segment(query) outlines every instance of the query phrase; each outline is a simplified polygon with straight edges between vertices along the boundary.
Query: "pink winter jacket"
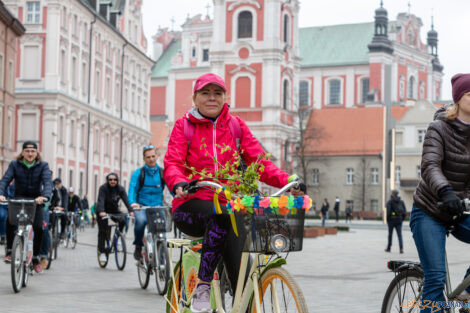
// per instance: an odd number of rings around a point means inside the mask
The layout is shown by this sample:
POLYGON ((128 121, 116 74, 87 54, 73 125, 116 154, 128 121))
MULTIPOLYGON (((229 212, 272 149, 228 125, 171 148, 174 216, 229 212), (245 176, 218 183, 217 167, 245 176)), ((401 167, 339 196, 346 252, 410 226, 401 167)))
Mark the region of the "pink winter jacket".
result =
MULTIPOLYGON (((192 172, 184 166, 185 161, 188 167, 195 167, 196 171, 200 172, 205 168, 209 173, 214 173, 216 169, 213 159, 215 153, 219 164, 224 164, 232 159, 232 153, 227 152, 222 154, 220 152, 222 146, 227 145, 236 151, 236 144, 228 125, 230 117, 228 105, 226 103, 215 123, 201 116, 197 109, 193 109, 187 112, 184 117, 177 120, 172 131, 168 145, 168 149, 164 158, 164 175, 165 181, 170 189, 173 190, 174 185, 181 182, 190 182, 189 176, 192 172), (184 133, 184 118, 189 118, 190 122, 194 124, 194 134, 188 150, 187 139, 184 133), (201 149, 202 138, 207 147, 201 149)), ((240 150, 243 151, 242 157, 248 165, 257 159, 264 151, 243 120, 236 116, 239 122, 242 135, 240 142, 240 150)), ((269 185, 280 188, 287 184, 289 175, 280 169, 271 161, 263 160, 265 168, 261 175, 260 180, 269 185)), ((174 210, 183 203, 191 198, 195 198, 203 200, 213 200, 213 193, 207 190, 200 190, 186 199, 174 198, 172 205, 174 210)), ((226 204, 221 198, 220 202, 226 204)), ((197 176, 192 179, 197 179, 197 176)))

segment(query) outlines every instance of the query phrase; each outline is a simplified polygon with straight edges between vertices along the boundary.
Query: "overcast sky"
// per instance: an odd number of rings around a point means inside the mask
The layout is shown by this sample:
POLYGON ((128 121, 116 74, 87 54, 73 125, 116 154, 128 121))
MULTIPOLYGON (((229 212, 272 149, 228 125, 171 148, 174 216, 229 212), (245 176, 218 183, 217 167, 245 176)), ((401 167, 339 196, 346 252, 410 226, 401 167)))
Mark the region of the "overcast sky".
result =
MULTIPOLYGON (((440 61, 444 66, 443 89, 443 99, 451 99, 451 88, 450 79, 454 74, 462 72, 470 73, 470 0, 384 0, 384 6, 388 11, 389 20, 396 20, 397 14, 401 12, 408 12, 408 2, 412 3, 409 11, 422 19, 421 40, 426 44, 426 35, 431 26, 431 15, 434 15, 434 24, 439 36, 438 52, 440 61)), ((340 24, 370 22, 374 21, 374 10, 380 6, 380 0, 305 0, 301 2, 299 26, 303 27, 340 24)), ((188 14, 192 16, 199 14, 207 14, 206 6, 210 4, 209 15, 213 16, 213 0, 143 0, 143 14, 144 32, 149 44, 149 55, 151 51, 151 36, 155 34, 159 27, 172 27, 176 30, 180 30, 188 14), (170 21, 174 19, 174 24, 170 21)))

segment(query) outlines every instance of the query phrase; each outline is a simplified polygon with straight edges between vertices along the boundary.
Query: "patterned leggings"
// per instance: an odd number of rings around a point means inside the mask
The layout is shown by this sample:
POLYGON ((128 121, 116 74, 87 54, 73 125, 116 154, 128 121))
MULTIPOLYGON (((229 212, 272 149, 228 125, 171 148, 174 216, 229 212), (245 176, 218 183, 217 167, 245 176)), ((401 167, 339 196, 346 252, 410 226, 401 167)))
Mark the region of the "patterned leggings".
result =
MULTIPOLYGON (((241 254, 245 236, 245 231, 240 219, 241 218, 237 218, 237 226, 239 237, 234 234, 228 214, 216 215, 213 214, 213 202, 199 199, 191 199, 178 207, 173 213, 173 218, 178 229, 188 235, 196 237, 204 237, 203 242, 200 266, 198 276, 200 280, 211 282, 213 278, 213 274, 221 257, 223 258, 233 290, 235 290, 241 258, 241 254)), ((223 212, 226 212, 225 206, 221 206, 223 212)))

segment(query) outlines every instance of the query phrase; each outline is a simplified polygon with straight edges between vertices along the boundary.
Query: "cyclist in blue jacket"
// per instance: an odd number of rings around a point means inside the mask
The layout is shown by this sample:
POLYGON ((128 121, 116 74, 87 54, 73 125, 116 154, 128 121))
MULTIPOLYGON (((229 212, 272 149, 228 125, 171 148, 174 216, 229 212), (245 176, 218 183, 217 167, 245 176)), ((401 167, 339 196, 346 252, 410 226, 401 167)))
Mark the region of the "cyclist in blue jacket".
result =
MULTIPOLYGON (((139 168, 132 174, 129 186, 129 202, 132 208, 138 208, 140 205, 145 206, 163 206, 163 191, 165 184, 163 179, 162 170, 157 163, 157 152, 155 146, 151 145, 143 146, 143 158, 145 165, 141 168, 139 168)), ((134 258, 137 260, 141 259, 143 242, 142 240, 147 222, 147 219, 145 211, 135 211, 135 222, 134 231, 135 239, 133 243, 135 245, 134 258)))

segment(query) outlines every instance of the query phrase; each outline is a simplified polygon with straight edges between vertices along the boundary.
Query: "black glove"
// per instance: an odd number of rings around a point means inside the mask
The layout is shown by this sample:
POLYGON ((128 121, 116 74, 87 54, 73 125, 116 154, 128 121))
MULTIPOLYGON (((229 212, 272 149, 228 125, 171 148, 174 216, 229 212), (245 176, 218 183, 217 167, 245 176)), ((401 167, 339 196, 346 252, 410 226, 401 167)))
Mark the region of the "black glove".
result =
POLYGON ((447 210, 447 211, 451 216, 456 217, 462 215, 464 211, 464 207, 462 205, 461 199, 458 197, 452 189, 448 187, 445 187, 439 191, 439 196, 442 200, 442 204, 440 206, 447 210))
POLYGON ((183 190, 189 185, 188 182, 180 182, 176 184, 173 187, 173 194, 177 193, 176 192, 176 190, 178 187, 182 187, 183 189, 183 190))

